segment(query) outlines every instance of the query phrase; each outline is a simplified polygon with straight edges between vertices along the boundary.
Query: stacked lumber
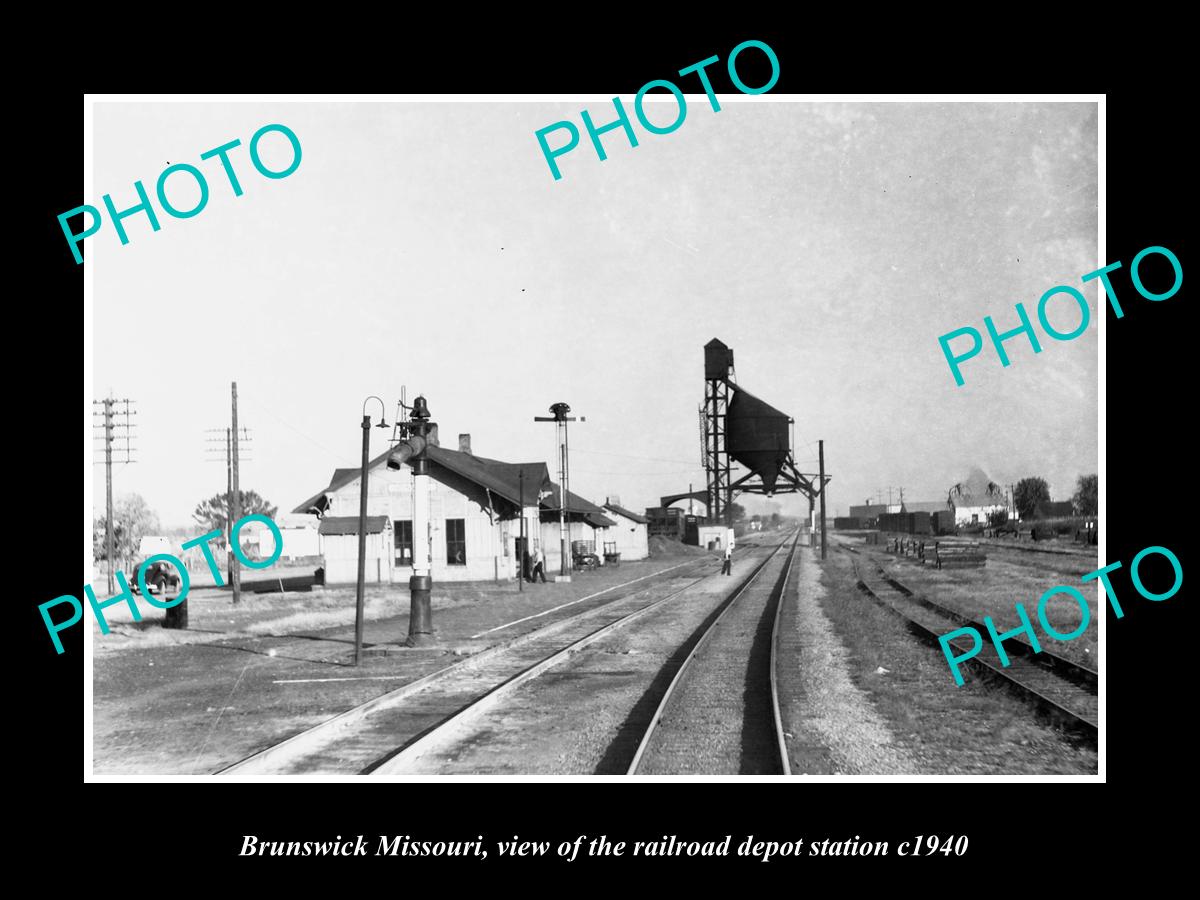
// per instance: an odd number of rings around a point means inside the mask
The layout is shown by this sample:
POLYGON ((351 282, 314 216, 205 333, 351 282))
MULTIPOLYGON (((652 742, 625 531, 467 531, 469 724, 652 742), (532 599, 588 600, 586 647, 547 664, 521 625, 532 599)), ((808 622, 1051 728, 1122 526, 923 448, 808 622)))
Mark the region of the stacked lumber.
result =
POLYGON ((957 539, 949 539, 926 544, 924 557, 925 561, 933 563, 937 569, 950 568, 980 568, 986 565, 986 550, 976 541, 957 539))
POLYGON ((900 556, 914 557, 919 560, 924 560, 926 545, 931 542, 903 535, 891 538, 885 545, 885 549, 900 556))

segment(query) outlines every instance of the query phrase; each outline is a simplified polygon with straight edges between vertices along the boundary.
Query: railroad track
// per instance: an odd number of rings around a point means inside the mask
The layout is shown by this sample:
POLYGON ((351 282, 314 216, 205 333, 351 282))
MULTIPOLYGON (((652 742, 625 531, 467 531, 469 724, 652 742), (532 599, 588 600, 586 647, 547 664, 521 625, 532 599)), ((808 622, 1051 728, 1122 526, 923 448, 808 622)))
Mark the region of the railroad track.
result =
POLYGON ((627 774, 791 774, 781 718, 776 677, 776 651, 782 600, 796 551, 798 531, 784 560, 779 557, 782 544, 731 597, 677 671, 645 731, 627 774))
MULTIPOLYGON (((861 554, 850 557, 858 589, 904 621, 914 635, 941 651, 939 637, 957 627, 968 626, 976 628, 983 637, 983 647, 978 654, 963 664, 986 681, 1002 686, 1032 705, 1042 718, 1062 728, 1070 736, 1095 748, 1098 740, 1097 673, 1046 650, 1035 654, 1030 645, 1018 640, 1004 643, 1009 655, 1009 666, 1003 667, 988 637, 985 626, 914 591, 886 573, 871 559, 877 573, 865 577, 861 554), (878 578, 873 587, 867 579, 878 578)), ((948 643, 960 653, 970 652, 972 644, 964 638, 955 638, 948 643)))
POLYGON ((219 774, 257 775, 338 772, 387 775, 398 773, 425 754, 437 749, 462 725, 486 711, 518 687, 597 640, 644 617, 711 575, 711 570, 698 577, 677 576, 548 625, 458 662, 349 710, 222 770, 219 774))

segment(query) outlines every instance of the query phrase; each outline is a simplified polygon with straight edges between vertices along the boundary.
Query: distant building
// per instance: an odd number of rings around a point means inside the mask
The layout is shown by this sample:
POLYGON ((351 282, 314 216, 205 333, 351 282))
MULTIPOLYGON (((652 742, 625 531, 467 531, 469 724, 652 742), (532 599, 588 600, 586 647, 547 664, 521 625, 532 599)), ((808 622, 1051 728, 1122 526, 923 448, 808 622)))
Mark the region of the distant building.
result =
POLYGON ((648 519, 619 505, 619 498, 609 496, 604 505, 605 514, 614 521, 614 525, 604 537, 605 544, 615 544, 615 552, 621 553, 621 561, 646 559, 649 555, 648 540, 648 519))
POLYGON ((143 535, 140 540, 138 552, 139 561, 156 554, 179 554, 181 545, 175 539, 165 536, 143 535))
MULTIPOLYGON (((274 520, 281 533, 283 540, 281 560, 317 557, 321 555, 321 542, 318 528, 319 524, 311 514, 284 513, 275 515, 274 520)), ((273 552, 272 547, 273 537, 268 534, 261 548, 268 556, 273 552)))
POLYGON ((724 550, 726 545, 731 539, 731 531, 724 525, 711 524, 696 526, 694 541, 687 541, 701 548, 713 550, 724 550))
POLYGON ((942 511, 950 510, 951 506, 947 499, 939 501, 906 501, 903 505, 903 512, 926 512, 932 514, 942 511))
POLYGON ((1007 499, 1003 490, 999 485, 991 481, 981 469, 974 468, 966 480, 955 485, 948 491, 948 502, 955 514, 955 524, 959 526, 978 524, 987 524, 991 515, 1008 510, 1007 499))

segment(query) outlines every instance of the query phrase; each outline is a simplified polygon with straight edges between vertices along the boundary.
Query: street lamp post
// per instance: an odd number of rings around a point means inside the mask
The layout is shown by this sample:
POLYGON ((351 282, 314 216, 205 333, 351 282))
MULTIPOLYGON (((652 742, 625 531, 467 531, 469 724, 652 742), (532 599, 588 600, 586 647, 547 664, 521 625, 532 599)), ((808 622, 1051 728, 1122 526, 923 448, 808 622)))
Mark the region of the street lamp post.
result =
MULTIPOLYGON (((369 444, 371 423, 370 417, 366 412, 366 406, 372 399, 379 402, 382 410, 386 411, 382 399, 373 395, 364 400, 361 428, 363 433, 360 484, 360 504, 358 528, 358 556, 356 602, 355 649, 354 665, 359 666, 363 641, 364 621, 364 593, 366 542, 366 523, 368 488, 369 444)), ((377 428, 389 428, 382 413, 377 428)))

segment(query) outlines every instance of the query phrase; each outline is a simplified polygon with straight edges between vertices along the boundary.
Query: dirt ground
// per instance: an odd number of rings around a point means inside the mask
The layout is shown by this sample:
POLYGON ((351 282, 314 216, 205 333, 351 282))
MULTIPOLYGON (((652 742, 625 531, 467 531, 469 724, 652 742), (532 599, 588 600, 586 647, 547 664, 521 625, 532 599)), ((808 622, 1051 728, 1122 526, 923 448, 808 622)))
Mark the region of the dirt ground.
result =
POLYGON ((365 592, 365 641, 368 648, 392 645, 394 653, 364 657, 361 667, 353 667, 355 592, 353 586, 332 587, 310 593, 248 594, 236 607, 226 591, 196 588, 189 596, 189 630, 163 630, 163 612, 138 600, 144 619, 136 623, 125 603, 105 610, 112 631, 105 635, 93 624, 93 769, 95 776, 206 774, 239 760, 266 742, 281 740, 349 708, 482 649, 644 586, 640 580, 659 572, 709 564, 711 554, 680 550, 573 576, 572 583, 526 584, 520 593, 516 582, 435 584, 432 598, 435 639, 427 648, 400 648, 408 631, 409 591, 401 585, 369 586, 365 592), (627 588, 592 596, 630 582, 627 588))
MULTIPOLYGON (((987 616, 991 617, 999 630, 1006 631, 1021 625, 1014 604, 1021 602, 1037 632, 1038 640, 1045 649, 1093 669, 1099 666, 1098 582, 1080 583, 1079 574, 1093 571, 1099 567, 1094 547, 1082 552, 1033 553, 1014 549, 1004 552, 988 548, 988 559, 985 567, 937 570, 910 557, 896 556, 877 547, 854 542, 854 546, 882 564, 887 572, 911 589, 921 592, 934 601, 980 622, 987 616), (1060 641, 1047 636, 1038 623, 1037 610, 1039 598, 1048 590, 1059 585, 1073 586, 1084 596, 1088 605, 1089 625, 1083 634, 1071 641, 1060 641)), ((1070 634, 1080 623, 1082 614, 1077 602, 1068 595, 1057 594, 1046 603, 1047 619, 1060 634, 1070 634)), ((1099 598, 1101 615, 1108 604, 1103 598, 1099 598)))
MULTIPOLYGON (((976 682, 958 688, 950 676, 943 656, 911 635, 899 621, 855 588, 850 558, 843 552, 831 552, 821 569, 821 606, 846 650, 843 658, 853 683, 865 694, 895 740, 895 748, 913 760, 922 774, 963 775, 1096 774, 1097 752, 1070 743, 1056 731, 1037 722, 1026 704, 1000 689, 976 682)), ((896 577, 915 589, 918 578, 910 578, 908 565, 896 577)), ((963 570, 928 573, 944 577, 961 575, 963 570)), ((944 587, 930 596, 945 602, 944 587)), ((961 599, 966 603, 971 591, 965 589, 961 599)))

